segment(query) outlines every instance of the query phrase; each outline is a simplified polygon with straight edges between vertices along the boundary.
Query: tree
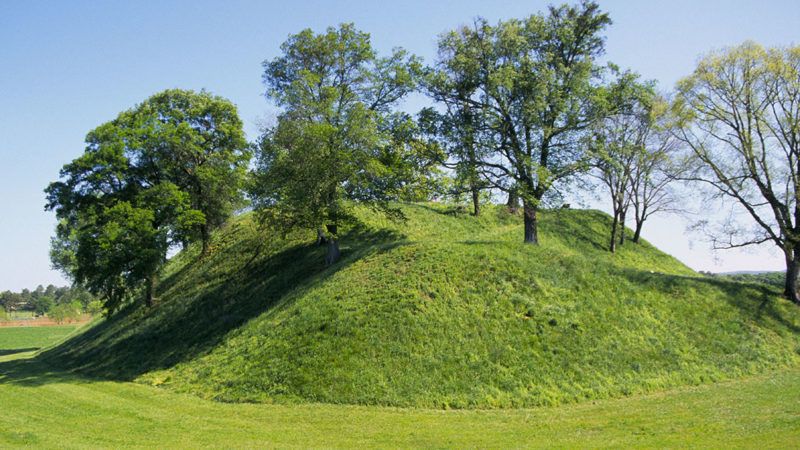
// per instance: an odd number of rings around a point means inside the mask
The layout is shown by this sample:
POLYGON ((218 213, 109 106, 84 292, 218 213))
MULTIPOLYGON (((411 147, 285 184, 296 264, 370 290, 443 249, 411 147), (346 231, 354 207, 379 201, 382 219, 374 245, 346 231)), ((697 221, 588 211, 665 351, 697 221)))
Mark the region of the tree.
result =
POLYGON ((482 146, 490 150, 479 162, 482 175, 493 187, 518 195, 523 204, 525 230, 524 243, 538 243, 537 213, 548 195, 552 195, 557 184, 566 184, 572 176, 585 170, 585 151, 582 141, 589 127, 605 114, 604 94, 600 85, 601 71, 594 61, 603 51, 603 39, 600 34, 611 21, 596 3, 585 1, 578 6, 550 7, 547 14, 533 15, 523 20, 502 21, 492 27, 485 19, 478 19, 472 27, 465 27, 442 36, 439 41, 439 58, 429 84, 435 98, 452 104, 465 103, 480 113, 482 146), (464 86, 474 87, 474 93, 466 98, 464 86))
POLYGON ((11 311, 11 306, 13 302, 13 296, 14 294, 10 291, 3 291, 0 295, 0 307, 5 311, 11 311))
POLYGON ((629 209, 633 206, 635 225, 635 231, 632 239, 635 244, 639 242, 644 222, 654 214, 674 210, 674 195, 669 186, 681 171, 673 158, 678 143, 669 131, 670 119, 666 100, 656 94, 654 82, 639 82, 635 74, 625 73, 609 89, 609 96, 615 106, 615 112, 597 124, 589 140, 589 146, 592 155, 591 164, 594 174, 608 190, 612 203, 612 223, 609 250, 614 253, 616 246, 625 243, 625 220, 629 209))
POLYGON ((638 75, 626 73, 620 77, 611 90, 620 105, 617 111, 596 124, 588 140, 591 155, 590 164, 593 169, 592 174, 607 188, 612 204, 612 224, 610 232, 609 250, 614 253, 617 245, 625 244, 625 220, 627 211, 631 203, 630 193, 633 173, 640 156, 645 150, 645 137, 650 126, 650 109, 654 93, 651 84, 637 82, 638 75))
MULTIPOLYGON (((371 45, 368 34, 356 30, 352 24, 343 24, 318 35, 307 29, 289 38, 282 46, 282 55, 264 63, 264 81, 268 88, 267 95, 282 111, 275 126, 267 130, 261 139, 252 192, 254 204, 264 217, 284 228, 303 227, 318 230, 319 237, 328 244, 327 264, 333 264, 339 257, 339 226, 352 220, 351 208, 354 202, 367 203, 382 211, 392 213, 387 203, 398 196, 396 168, 386 164, 387 152, 406 151, 410 146, 397 144, 397 126, 408 122, 397 119, 392 110, 399 101, 414 89, 421 63, 401 49, 396 49, 387 57, 378 57, 371 45)), ((390 161, 402 160, 393 156, 390 161)))
POLYGON ((428 201, 445 194, 444 181, 444 175, 441 169, 440 163, 444 158, 444 152, 439 145, 426 139, 419 123, 406 113, 394 113, 386 118, 386 127, 390 136, 388 143, 379 149, 378 160, 382 166, 388 168, 381 180, 376 179, 387 198, 392 197, 398 200, 412 202, 428 201))
POLYGON ((97 300, 93 300, 88 303, 85 307, 87 313, 93 316, 99 315, 103 310, 103 303, 97 300))
POLYGON ((48 316, 55 321, 60 324, 64 322, 79 319, 81 312, 81 306, 77 301, 72 303, 66 303, 57 305, 52 308, 49 313, 48 316))
MULTIPOLYGON (((117 308, 141 286, 145 289, 144 299, 147 306, 152 306, 157 273, 166 260, 166 254, 171 245, 178 243, 185 230, 198 224, 201 219, 199 211, 190 209, 188 196, 170 184, 161 184, 144 188, 134 196, 120 195, 116 201, 106 198, 101 199, 109 205, 86 201, 86 207, 74 212, 75 218, 63 218, 58 226, 52 253, 54 265, 95 294, 103 297, 106 308, 112 313, 117 308), (69 261, 67 265, 61 265, 59 261, 69 261)), ((56 214, 63 215, 68 212, 62 207, 56 214)), ((71 179, 81 177, 83 173, 75 173, 71 179)))
POLYGON ((191 208, 202 212, 204 220, 200 222, 197 230, 202 243, 201 254, 207 254, 212 230, 223 224, 237 208, 243 206, 242 189, 251 155, 236 108, 230 101, 204 91, 198 92, 176 89, 170 89, 152 96, 136 110, 136 120, 144 139, 152 144, 148 150, 151 164, 157 165, 167 179, 189 195, 191 208))
POLYGON ((685 145, 695 165, 683 178, 707 187, 712 198, 731 200, 738 214, 721 224, 721 228, 709 230, 714 248, 734 248, 771 242, 783 251, 786 265, 785 296, 800 305, 797 289, 797 277, 800 270, 800 204, 798 200, 800 181, 800 46, 766 49, 750 41, 742 45, 709 54, 699 62, 693 74, 680 82, 674 108, 680 119, 676 134, 685 145), (747 217, 752 225, 749 229, 738 225, 739 217, 747 217))
POLYGON ((429 138, 444 150, 440 164, 454 171, 456 181, 451 194, 459 195, 466 192, 470 194, 473 206, 473 215, 478 216, 480 212, 480 192, 490 187, 481 175, 480 161, 484 152, 479 139, 481 123, 480 111, 468 100, 476 95, 477 84, 469 78, 463 78, 457 73, 452 74, 452 79, 446 79, 442 72, 430 68, 426 71, 424 87, 427 93, 444 107, 442 111, 432 108, 424 108, 420 114, 420 119, 429 138))
POLYGON ((103 295, 106 309, 113 311, 142 286, 146 305, 152 305, 157 273, 166 260, 167 251, 171 246, 201 237, 207 249, 208 230, 229 214, 238 201, 238 188, 248 153, 243 148, 241 124, 231 103, 206 93, 172 90, 156 95, 89 133, 85 153, 61 170, 62 181, 51 183, 46 190, 48 201, 45 209, 54 210, 59 220, 51 251, 53 264, 95 295, 103 295))
POLYGON ((25 288, 24 287, 20 293, 20 300, 18 303, 19 306, 25 306, 31 303, 33 295, 33 294, 29 289, 25 288))
POLYGON ((644 148, 638 155, 630 175, 631 179, 629 197, 634 214, 635 228, 632 242, 639 243, 644 223, 652 216, 659 213, 674 212, 682 210, 677 204, 678 196, 672 188, 673 184, 686 170, 685 162, 676 158, 680 143, 675 137, 672 131, 673 122, 668 103, 663 97, 657 97, 651 107, 649 120, 650 124, 644 136, 644 148))
POLYGON ((55 300, 51 297, 46 295, 42 295, 34 300, 34 310, 37 315, 45 315, 55 304, 55 300))
POLYGON ((431 144, 441 149, 439 164, 453 171, 454 183, 450 190, 449 194, 456 196, 469 193, 473 207, 473 215, 480 215, 481 192, 489 188, 489 184, 481 177, 479 162, 481 149, 476 141, 476 122, 475 114, 469 106, 464 105, 460 108, 449 109, 444 112, 437 111, 433 108, 424 108, 419 115, 419 119, 431 144))

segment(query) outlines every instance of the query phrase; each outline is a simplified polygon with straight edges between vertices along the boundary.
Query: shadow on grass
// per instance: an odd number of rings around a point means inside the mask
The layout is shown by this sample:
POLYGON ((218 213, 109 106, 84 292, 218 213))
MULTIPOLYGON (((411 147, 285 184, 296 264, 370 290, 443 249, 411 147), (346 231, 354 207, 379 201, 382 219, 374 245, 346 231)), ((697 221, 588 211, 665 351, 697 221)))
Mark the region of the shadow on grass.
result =
POLYGON ((0 356, 12 355, 13 354, 28 352, 38 350, 42 347, 30 347, 28 348, 6 349, 0 349, 0 356))
POLYGON ((542 215, 540 225, 542 232, 560 236, 562 240, 578 248, 588 245, 596 250, 607 251, 608 243, 606 239, 611 227, 611 218, 606 214, 596 210, 551 209, 547 215, 542 215), (598 224, 603 227, 598 229, 598 224))
POLYGON ((310 289, 359 259, 371 254, 383 252, 405 243, 404 237, 395 233, 356 227, 341 237, 342 256, 339 262, 327 268, 324 263, 325 248, 305 243, 286 246, 285 241, 258 233, 246 238, 229 236, 246 230, 228 230, 226 237, 231 241, 229 245, 220 245, 218 251, 200 261, 196 255, 176 271, 163 279, 159 285, 158 298, 169 299, 149 309, 137 305, 132 305, 76 336, 30 360, 17 360, 0 363, 0 381, 29 384, 44 383, 70 378, 123 381, 129 381, 146 372, 168 368, 206 353, 222 342, 225 336, 250 320, 272 309, 286 307, 292 293, 310 289))
POLYGON ((755 319, 771 319, 787 329, 795 333, 800 333, 800 326, 786 316, 779 308, 780 289, 765 284, 749 282, 742 282, 702 276, 687 276, 656 273, 626 269, 618 272, 631 281, 642 286, 651 286, 663 292, 673 292, 677 294, 693 284, 699 286, 711 286, 724 292, 727 302, 741 309, 746 315, 751 316, 755 319))
POLYGON ((472 216, 471 209, 463 205, 447 205, 443 204, 435 206, 423 203, 412 203, 405 206, 410 207, 416 207, 445 216, 456 217, 472 216))
POLYGON ((7 383, 30 387, 40 386, 45 384, 70 382, 71 383, 85 383, 103 380, 97 379, 92 379, 91 377, 74 373, 58 368, 54 368, 40 360, 35 358, 23 358, 0 363, 0 385, 7 383))

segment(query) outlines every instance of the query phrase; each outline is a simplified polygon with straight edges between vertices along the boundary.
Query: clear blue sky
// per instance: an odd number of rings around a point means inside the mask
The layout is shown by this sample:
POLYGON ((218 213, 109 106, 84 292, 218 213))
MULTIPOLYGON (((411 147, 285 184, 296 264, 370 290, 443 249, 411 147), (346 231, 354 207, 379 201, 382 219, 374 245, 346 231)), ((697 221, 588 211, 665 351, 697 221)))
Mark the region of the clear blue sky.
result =
MULTIPOLYGON (((524 16, 543 9, 548 2, 530 1, 363 1, 184 1, 4 1, 0 2, 0 290, 65 283, 59 274, 49 269, 48 246, 54 223, 52 214, 43 212, 43 187, 57 178, 60 167, 83 152, 85 133, 159 90, 174 87, 209 90, 236 102, 250 138, 255 137, 259 121, 269 116, 261 82, 261 61, 275 56, 287 35, 307 27, 318 30, 347 21, 371 33, 374 45, 382 51, 400 45, 430 61, 435 54, 435 39, 439 33, 480 16, 493 20, 524 16)), ((716 48, 752 39, 766 45, 796 44, 800 36, 800 5, 795 1, 628 1, 600 1, 615 22, 607 34, 607 59, 658 81, 663 89, 671 88, 676 80, 690 72, 699 55, 716 48)), ((719 253, 717 261, 701 241, 691 245, 683 235, 685 224, 680 218, 664 218, 645 229, 645 237, 698 270, 780 269, 781 260, 776 253, 765 250, 752 253, 719 253)))

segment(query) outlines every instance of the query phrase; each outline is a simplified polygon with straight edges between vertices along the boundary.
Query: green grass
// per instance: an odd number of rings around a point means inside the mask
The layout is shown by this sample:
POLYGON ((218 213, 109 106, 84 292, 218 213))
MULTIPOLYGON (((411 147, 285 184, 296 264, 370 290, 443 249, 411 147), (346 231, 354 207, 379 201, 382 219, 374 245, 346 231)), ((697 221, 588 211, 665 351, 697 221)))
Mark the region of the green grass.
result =
POLYGON ((29 353, 54 344, 62 340, 75 331, 79 327, 76 325, 64 325, 60 326, 40 327, 0 327, 0 361, 11 358, 11 355, 16 355, 20 353, 29 353))
POLYGON ((0 328, 0 361, 0 448, 192 448, 331 447, 335 448, 606 447, 795 448, 800 440, 800 379, 797 311, 766 286, 700 277, 648 245, 630 247, 613 256, 586 247, 602 240, 602 214, 570 212, 545 217, 545 242, 540 249, 514 244, 517 219, 499 216, 476 219, 408 207, 409 223, 387 231, 384 223, 349 234, 344 261, 328 270, 318 262, 322 250, 301 244, 304 236, 292 236, 289 242, 265 238, 245 216, 217 235, 215 254, 199 263, 191 252, 178 256, 162 279, 159 305, 150 312, 135 307, 112 319, 96 322, 62 343, 77 326, 0 328), (475 392, 515 393, 516 376, 553 390, 545 403, 594 398, 577 404, 511 409, 450 410, 310 403, 301 389, 314 389, 357 402, 390 403, 404 393, 412 404, 426 404, 421 394, 438 396, 431 406, 455 394, 478 400, 466 406, 507 406, 478 399, 475 392), (581 398, 565 395, 589 377, 609 373, 581 398), (290 404, 216 403, 178 390, 226 400, 296 401, 290 404), (581 237, 563 227, 583 219, 592 232, 581 237), (266 388, 280 376, 289 392, 265 396, 266 388), (479 243, 452 240, 451 231, 463 236, 485 234, 479 243), (388 379, 376 388, 367 384, 381 375, 388 379), (196 379, 203 370, 211 372, 206 382, 196 379), (32 350, 56 344, 36 357, 32 350), (159 389, 140 383, 164 384, 171 389, 159 389), (665 390, 667 385, 704 383, 665 390), (533 361, 509 358, 519 352, 533 361), (632 393, 624 398, 593 399, 632 393))
POLYGON ((789 369, 725 383, 686 388, 642 396, 555 407, 503 410, 468 410, 450 411, 314 404, 280 405, 218 403, 133 383, 92 380, 56 371, 37 360, 19 360, 0 364, 0 448, 28 447, 47 448, 234 448, 295 447, 478 448, 629 448, 633 447, 762 448, 795 448, 800 437, 800 369, 789 369))
MULTIPOLYGON (((608 448, 661 447, 792 448, 800 438, 800 369, 789 369, 719 384, 680 389, 643 396, 556 407, 491 411, 446 411, 314 404, 286 405, 225 404, 131 383, 100 381, 57 370, 35 359, 23 359, 17 353, 12 360, 0 364, 0 448, 30 446, 41 448, 166 448, 345 447, 424 448, 463 447, 604 447, 608 448)), ((14 334, 1 334, 3 347, 26 345, 42 348, 57 339, 54 334, 28 327, 14 329, 14 334)), ((60 329, 62 336, 75 327, 48 327, 51 332, 60 329)))
POLYGON ((562 404, 652 392, 678 386, 695 385, 797 366, 800 361, 800 311, 769 286, 703 277, 648 244, 623 246, 616 255, 604 251, 609 217, 597 211, 556 210, 541 215, 542 246, 522 245, 521 219, 490 207, 479 219, 444 206, 405 205, 406 223, 391 223, 365 211, 360 216, 363 223, 343 234, 343 259, 331 268, 323 267, 323 248, 314 247, 311 233, 295 233, 285 238, 258 229, 249 215, 238 219, 216 234, 212 256, 199 260, 196 247, 175 257, 161 276, 158 305, 152 310, 132 307, 40 357, 52 366, 100 379, 142 382, 225 402, 316 402, 444 408, 504 408, 562 404))
POLYGON ((32 319, 36 317, 35 312, 31 311, 11 311, 9 312, 0 310, 0 321, 11 321, 23 319, 32 319))

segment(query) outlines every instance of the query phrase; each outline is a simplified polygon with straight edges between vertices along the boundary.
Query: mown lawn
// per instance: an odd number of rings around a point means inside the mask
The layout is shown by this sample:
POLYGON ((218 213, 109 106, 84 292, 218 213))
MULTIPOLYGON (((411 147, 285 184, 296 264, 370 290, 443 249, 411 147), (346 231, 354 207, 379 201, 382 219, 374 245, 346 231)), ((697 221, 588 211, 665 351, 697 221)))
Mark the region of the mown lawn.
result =
POLYGON ((0 327, 0 361, 7 360, 21 353, 29 353, 51 345, 60 341, 69 335, 79 327, 79 325, 62 325, 58 326, 34 327, 0 327))
MULTIPOLYGON (((0 448, 27 446, 52 448, 195 447, 257 448, 262 447, 569 447, 703 447, 796 448, 800 442, 800 367, 723 383, 673 390, 655 394, 557 407, 508 410, 469 410, 451 411, 311 404, 293 405, 241 404, 219 403, 133 383, 93 380, 57 371, 36 360, 16 355, 6 356, 15 360, 0 362, 0 448)), ((13 341, 5 334, 4 344, 44 346, 54 338, 37 328, 18 328, 13 341)))

